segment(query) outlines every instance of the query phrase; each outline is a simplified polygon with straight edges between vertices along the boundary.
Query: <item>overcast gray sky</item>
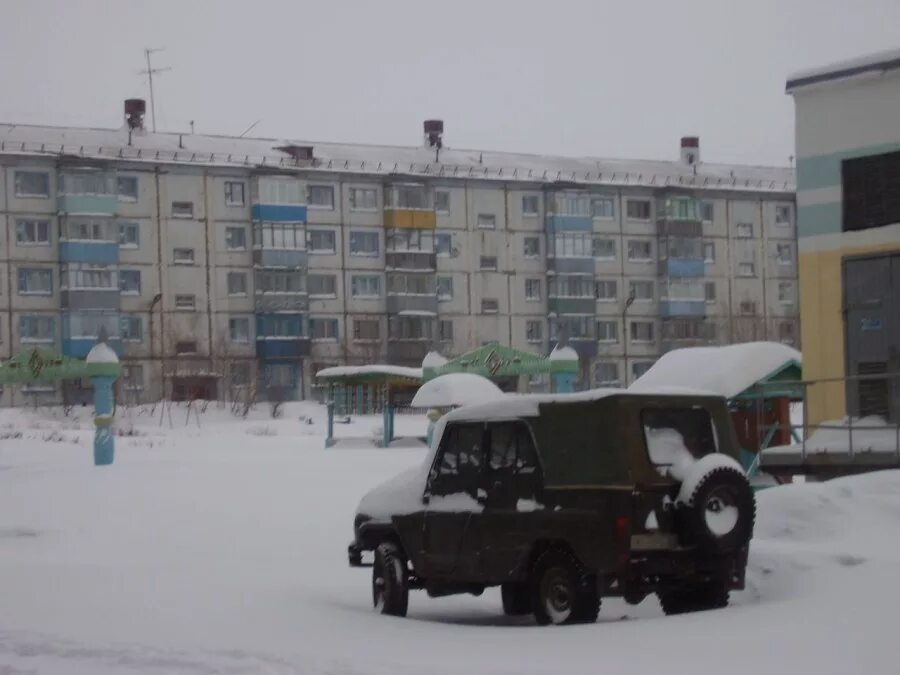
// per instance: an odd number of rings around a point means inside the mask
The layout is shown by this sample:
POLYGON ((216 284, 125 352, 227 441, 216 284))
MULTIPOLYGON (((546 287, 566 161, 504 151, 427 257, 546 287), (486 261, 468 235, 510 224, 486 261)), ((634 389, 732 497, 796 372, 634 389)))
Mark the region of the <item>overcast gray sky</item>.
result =
POLYGON ((124 97, 147 97, 146 78, 140 77, 144 46, 164 47, 154 65, 173 67, 156 80, 158 128, 185 131, 193 118, 197 132, 237 134, 261 118, 252 135, 312 140, 399 144, 418 144, 424 117, 444 118, 446 144, 457 147, 575 155, 646 158, 674 157, 680 135, 700 134, 704 160, 785 164, 793 151, 793 105, 784 92, 785 77, 796 69, 900 46, 900 0, 800 0, 704 1, 446 0, 310 1, 240 0, 196 1, 0 0, 0 121, 118 127, 124 97))

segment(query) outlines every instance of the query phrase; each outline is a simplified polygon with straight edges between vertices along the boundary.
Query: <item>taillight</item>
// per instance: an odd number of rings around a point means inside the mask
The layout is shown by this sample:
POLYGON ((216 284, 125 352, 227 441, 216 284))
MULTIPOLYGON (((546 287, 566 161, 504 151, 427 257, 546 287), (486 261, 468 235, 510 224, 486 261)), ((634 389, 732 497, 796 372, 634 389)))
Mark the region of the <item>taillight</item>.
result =
POLYGON ((624 516, 616 517, 615 532, 617 540, 623 543, 627 542, 628 540, 630 529, 630 525, 629 518, 624 516))

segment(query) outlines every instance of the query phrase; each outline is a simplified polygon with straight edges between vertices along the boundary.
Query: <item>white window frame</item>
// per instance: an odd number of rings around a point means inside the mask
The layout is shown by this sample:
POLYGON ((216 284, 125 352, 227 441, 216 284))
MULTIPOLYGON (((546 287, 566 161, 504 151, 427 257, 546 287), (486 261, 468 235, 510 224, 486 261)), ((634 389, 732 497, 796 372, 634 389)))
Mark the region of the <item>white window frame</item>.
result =
POLYGON ((244 226, 227 226, 225 230, 225 242, 226 250, 230 252, 233 251, 246 251, 248 242, 247 231, 244 226), (228 239, 230 239, 229 235, 235 232, 240 232, 244 243, 240 246, 233 246, 228 239))
POLYGON ((349 197, 350 210, 356 212, 377 212, 378 208, 377 192, 377 188, 361 187, 349 187, 349 197), (359 199, 359 195, 365 195, 363 199, 359 199), (367 198, 371 195, 371 200, 367 198), (362 201, 363 205, 358 204, 362 201))
POLYGON ((454 290, 453 277, 446 275, 436 276, 436 289, 438 301, 443 302, 452 301, 454 294, 454 290), (447 285, 449 292, 442 292, 442 280, 449 282, 447 285))
POLYGON ((335 191, 333 185, 317 184, 311 184, 307 186, 307 205, 309 209, 318 210, 333 211, 335 207, 335 191), (318 190, 328 191, 330 194, 330 202, 322 204, 312 202, 313 194, 318 190))
POLYGON ((337 243, 336 231, 329 229, 322 229, 306 229, 307 238, 306 249, 310 255, 333 255, 336 253, 337 243), (332 244, 331 248, 313 248, 313 238, 314 234, 331 235, 332 244))
POLYGON ((51 242, 51 223, 49 218, 38 218, 29 217, 25 218, 17 218, 15 221, 15 242, 18 247, 35 247, 50 246, 51 242), (25 226, 26 231, 30 227, 31 233, 35 236, 31 241, 20 241, 19 236, 20 227, 25 226), (39 239, 39 231, 42 224, 46 226, 46 239, 39 239))
POLYGON ((17 198, 40 199, 49 199, 51 189, 49 172, 37 170, 31 170, 23 169, 14 171, 14 193, 17 198), (19 175, 41 175, 45 177, 46 181, 47 189, 45 193, 33 193, 20 191, 20 182, 19 175))
POLYGON ((195 251, 193 248, 181 247, 173 248, 172 259, 172 265, 178 265, 191 266, 196 264, 195 251))
POLYGON ((224 183, 224 189, 225 203, 227 207, 243 207, 246 203, 246 186, 243 181, 231 180, 226 180, 224 183), (240 199, 235 199, 235 188, 239 186, 240 199))
POLYGON ((246 317, 229 317, 229 337, 230 341, 239 344, 248 344, 251 342, 250 327, 250 320, 246 317), (239 334, 236 338, 234 327, 240 325, 246 326, 245 332, 242 340, 239 334))
POLYGON ((353 274, 351 277, 351 297, 358 299, 377 299, 382 296, 381 287, 381 277, 376 274, 353 274), (368 291, 372 291, 373 282, 374 280, 374 292, 358 292, 357 284, 365 285, 368 291))
POLYGON ((135 269, 119 269, 119 286, 121 295, 139 296, 142 291, 142 277, 141 270, 135 269), (135 273, 137 276, 137 289, 124 289, 124 280, 130 273, 135 273))
POLYGON ((348 237, 349 255, 356 257, 365 257, 376 258, 380 256, 380 238, 377 230, 351 230, 348 237), (367 241, 374 241, 375 244, 374 249, 354 248, 355 244, 359 244, 360 240, 367 241))
POLYGON ((521 204, 522 214, 525 217, 535 217, 539 215, 540 207, 540 199, 538 195, 523 195, 521 204), (531 210, 526 209, 526 203, 530 203, 533 201, 535 209, 531 210))
POLYGON ((246 297, 248 294, 248 290, 247 273, 240 271, 229 271, 226 275, 226 292, 229 297, 246 297), (232 291, 232 278, 242 278, 243 291, 232 291))
POLYGON ((176 294, 174 297, 174 306, 176 310, 183 311, 196 311, 196 295, 192 294, 176 294))
POLYGON ((648 240, 640 239, 629 239, 626 244, 628 260, 629 262, 640 263, 651 263, 654 262, 652 242, 648 240), (646 245, 649 254, 645 257, 634 257, 632 251, 632 244, 639 244, 642 246, 646 245))
POLYGON ((171 202, 171 217, 179 219, 190 219, 194 218, 194 203, 191 201, 181 201, 177 200, 171 202), (180 208, 188 205, 190 208, 189 212, 185 211, 180 211, 176 209, 176 204, 180 208))
POLYGON ((644 198, 626 198, 626 207, 625 211, 626 219, 633 222, 649 222, 652 218, 652 204, 650 199, 644 198), (647 212, 649 214, 645 217, 635 217, 631 216, 629 209, 632 203, 637 204, 647 204, 647 212))
POLYGON ((315 274, 308 274, 306 280, 306 286, 308 294, 310 298, 327 298, 329 299, 337 297, 337 275, 333 274, 313 273, 315 274), (333 283, 333 290, 322 292, 312 292, 310 281, 314 278, 331 279, 333 283))
POLYGON ((116 183, 117 201, 124 203, 135 203, 138 201, 139 193, 139 181, 138 176, 124 175, 116 175, 116 183), (128 181, 133 181, 135 189, 134 191, 134 195, 123 193, 120 189, 123 180, 128 181))
POLYGON ((477 216, 476 225, 477 229, 488 230, 493 230, 497 229, 496 215, 491 213, 478 213, 477 216))
POLYGON ((526 302, 541 302, 543 299, 541 278, 526 278, 524 282, 525 286, 525 298, 526 302), (536 293, 533 291, 536 287, 536 293))

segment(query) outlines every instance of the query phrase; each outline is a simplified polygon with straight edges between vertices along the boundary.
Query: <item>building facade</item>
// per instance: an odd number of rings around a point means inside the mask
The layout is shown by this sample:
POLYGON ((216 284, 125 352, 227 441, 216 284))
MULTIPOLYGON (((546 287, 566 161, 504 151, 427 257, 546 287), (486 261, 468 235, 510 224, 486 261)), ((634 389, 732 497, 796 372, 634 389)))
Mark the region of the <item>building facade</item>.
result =
MULTIPOLYGON (((682 139, 681 159, 670 161, 611 161, 452 150, 432 138, 422 147, 370 147, 147 132, 133 115, 121 131, 0 125, 0 212, 4 219, 0 271, 7 291, 0 295, 0 356, 5 358, 35 344, 80 357, 103 332, 126 364, 119 395, 135 402, 173 396, 297 398, 310 395, 315 371, 328 365, 382 362, 415 366, 433 348, 449 358, 491 341, 544 355, 562 339, 582 356, 581 386, 626 386, 669 348, 768 339, 799 344, 794 183, 791 169, 712 165, 700 161, 698 139, 682 139)), ((19 404, 33 397, 78 399, 78 382, 65 387, 3 393, 4 403, 19 404)))
POLYGON ((875 376, 900 373, 900 115, 900 50, 804 71, 789 78, 786 91, 794 96, 796 116, 798 228, 805 379, 836 378, 808 389, 809 418, 812 423, 843 418, 847 413, 900 419, 900 380, 875 376), (840 380, 847 377, 864 378, 846 382, 840 380))

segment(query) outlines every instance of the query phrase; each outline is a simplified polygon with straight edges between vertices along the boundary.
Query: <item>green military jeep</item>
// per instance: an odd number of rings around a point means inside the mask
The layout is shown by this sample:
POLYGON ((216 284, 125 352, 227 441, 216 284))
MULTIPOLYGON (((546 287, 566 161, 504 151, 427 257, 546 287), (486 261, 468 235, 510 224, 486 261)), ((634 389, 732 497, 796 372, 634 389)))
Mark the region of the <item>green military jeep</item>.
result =
POLYGON ((511 615, 533 613, 539 624, 593 622, 598 615, 601 596, 619 596, 634 604, 655 592, 667 614, 727 606, 729 590, 742 588, 755 517, 755 496, 737 460, 737 442, 724 399, 713 395, 628 393, 617 389, 556 396, 512 396, 496 402, 459 408, 441 420, 425 465, 406 472, 368 493, 361 501, 354 523, 355 537, 348 550, 350 566, 373 566, 372 591, 374 606, 384 614, 405 616, 409 589, 424 589, 432 597, 461 593, 481 594, 486 587, 500 585, 504 611, 511 615))

